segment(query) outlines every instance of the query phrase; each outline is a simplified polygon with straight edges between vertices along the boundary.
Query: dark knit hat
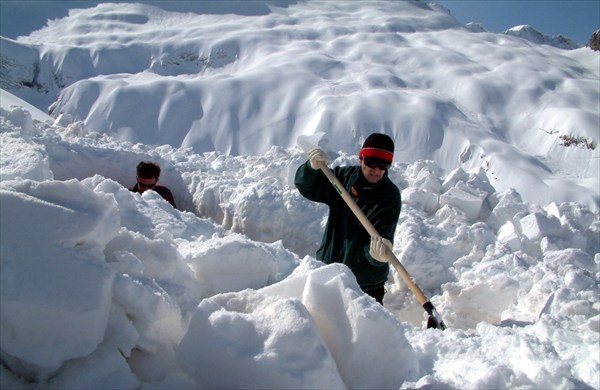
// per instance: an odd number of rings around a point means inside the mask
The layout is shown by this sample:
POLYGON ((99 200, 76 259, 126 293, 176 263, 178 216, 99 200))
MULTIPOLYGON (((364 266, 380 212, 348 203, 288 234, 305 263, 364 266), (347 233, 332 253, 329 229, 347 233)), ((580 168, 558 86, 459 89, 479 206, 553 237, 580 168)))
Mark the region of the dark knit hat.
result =
POLYGON ((378 133, 373 133, 367 137, 359 154, 359 158, 370 157, 376 158, 387 161, 391 163, 393 161, 394 147, 394 143, 392 139, 388 136, 384 134, 378 133))

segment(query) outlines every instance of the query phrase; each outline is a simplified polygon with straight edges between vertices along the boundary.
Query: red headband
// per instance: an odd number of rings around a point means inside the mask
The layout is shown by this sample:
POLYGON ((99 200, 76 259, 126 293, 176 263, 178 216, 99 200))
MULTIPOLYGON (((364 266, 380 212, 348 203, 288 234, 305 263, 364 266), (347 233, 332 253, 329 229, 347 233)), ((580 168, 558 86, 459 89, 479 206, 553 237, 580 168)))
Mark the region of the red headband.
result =
POLYGON ((386 150, 375 148, 369 147, 365 147, 367 148, 362 148, 360 152, 359 153, 359 158, 370 157, 378 158, 384 160, 391 162, 393 161, 393 153, 386 150))

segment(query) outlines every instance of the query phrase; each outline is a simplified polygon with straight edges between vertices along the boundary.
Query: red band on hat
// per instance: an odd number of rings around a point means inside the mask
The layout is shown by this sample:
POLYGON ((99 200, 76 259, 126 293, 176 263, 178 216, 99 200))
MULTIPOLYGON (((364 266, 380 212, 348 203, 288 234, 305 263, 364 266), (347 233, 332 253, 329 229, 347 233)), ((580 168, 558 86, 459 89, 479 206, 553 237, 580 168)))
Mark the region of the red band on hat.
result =
POLYGON ((369 147, 361 149, 359 156, 360 158, 367 157, 372 157, 377 158, 391 162, 393 161, 393 153, 386 150, 381 149, 377 148, 376 148, 369 147))

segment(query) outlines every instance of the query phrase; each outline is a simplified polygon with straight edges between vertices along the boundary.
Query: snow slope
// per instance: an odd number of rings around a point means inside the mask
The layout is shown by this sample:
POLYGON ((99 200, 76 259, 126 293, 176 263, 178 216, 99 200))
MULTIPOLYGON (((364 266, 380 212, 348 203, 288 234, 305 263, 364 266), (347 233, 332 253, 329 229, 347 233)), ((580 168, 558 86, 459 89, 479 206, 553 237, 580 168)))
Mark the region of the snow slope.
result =
POLYGON ((441 7, 418 2, 335 2, 303 1, 280 8, 267 4, 270 12, 260 15, 175 13, 144 4, 102 4, 92 9, 72 10, 67 18, 49 21, 48 26, 16 41, 3 39, 4 74, 1 87, 53 114, 68 113, 95 132, 109 134, 121 140, 193 149, 197 153, 214 150, 233 155, 262 154, 274 145, 286 148, 293 146, 297 135, 323 131, 329 134, 331 151, 357 152, 362 140, 373 130, 391 134, 397 143, 396 160, 407 163, 420 159, 432 160, 445 169, 486 169, 494 185, 501 190, 516 188, 528 202, 545 203, 552 201, 580 201, 597 210, 599 203, 598 131, 600 127, 598 86, 600 59, 590 49, 564 50, 501 34, 469 31, 441 7))

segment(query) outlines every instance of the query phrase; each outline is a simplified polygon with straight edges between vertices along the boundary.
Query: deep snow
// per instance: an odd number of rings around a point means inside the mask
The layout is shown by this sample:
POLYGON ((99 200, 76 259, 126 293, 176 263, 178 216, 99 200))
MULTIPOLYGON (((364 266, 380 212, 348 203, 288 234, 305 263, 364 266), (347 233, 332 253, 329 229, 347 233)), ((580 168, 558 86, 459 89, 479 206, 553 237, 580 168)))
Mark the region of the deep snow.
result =
POLYGON ((65 112, 82 121, 94 132, 105 133, 122 140, 193 149, 197 153, 214 150, 231 155, 256 155, 265 153, 273 144, 285 148, 294 147, 297 136, 318 131, 330 133, 331 150, 357 154, 362 139, 372 131, 385 131, 397 141, 396 160, 407 164, 425 158, 448 170, 485 168, 491 182, 500 192, 515 187, 527 202, 580 201, 592 209, 599 209, 599 149, 586 149, 585 140, 598 144, 599 108, 598 80, 600 69, 598 55, 587 48, 564 50, 502 34, 471 32, 440 7, 412 1, 348 2, 313 1, 290 4, 263 15, 172 13, 144 4, 102 4, 86 10, 71 10, 68 17, 49 21, 47 26, 15 41, 2 38, 4 62, 1 87, 55 116, 65 112), (563 147, 565 138, 581 140, 579 146, 563 147))
MULTIPOLYGON (((470 32, 442 10, 419 3, 300 3, 262 15, 181 15, 142 5, 102 5, 53 22, 44 30, 1 46, 4 59, 19 47, 34 56, 43 52, 40 76, 51 63, 68 81, 53 109, 54 119, 3 89, 0 112, 1 300, 1 388, 210 388, 221 387, 320 388, 600 388, 599 333, 600 220, 598 214, 598 149, 559 145, 563 129, 576 129, 584 138, 598 142, 598 54, 581 49, 566 51, 496 34, 470 32), (448 327, 446 331, 423 329, 424 312, 395 273, 391 273, 383 308, 361 292, 349 270, 340 265, 325 266, 312 257, 321 238, 326 209, 301 197, 293 186, 293 173, 306 158, 295 144, 297 135, 325 131, 332 165, 356 163, 360 141, 373 130, 392 134, 398 146, 391 178, 402 189, 403 207, 394 243, 395 254, 436 306, 448 327), (175 210, 155 193, 131 194, 136 164, 143 159, 158 161, 163 168, 161 182, 173 190, 180 210, 175 210), (176 42, 201 33, 206 46, 221 47, 223 53, 198 67, 190 62, 171 63, 176 42), (227 50, 238 46, 237 57, 227 50)), ((14 92, 38 106, 51 95, 15 88, 14 92)), ((15 67, 3 76, 3 88, 15 80, 15 67)))

